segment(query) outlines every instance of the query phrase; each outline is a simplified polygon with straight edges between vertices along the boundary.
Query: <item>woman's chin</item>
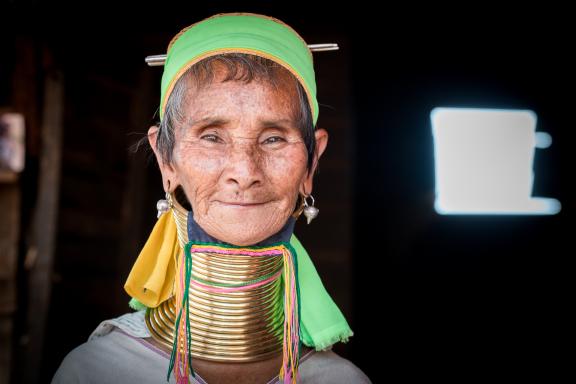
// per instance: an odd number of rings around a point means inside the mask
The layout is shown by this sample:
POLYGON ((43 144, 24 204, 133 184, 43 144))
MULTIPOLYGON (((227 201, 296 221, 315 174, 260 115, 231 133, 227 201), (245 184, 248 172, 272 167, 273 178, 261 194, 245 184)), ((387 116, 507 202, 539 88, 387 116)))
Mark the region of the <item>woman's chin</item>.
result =
POLYGON ((274 234, 276 232, 265 232, 267 233, 255 232, 251 233, 246 231, 242 232, 237 231, 233 229, 224 230, 217 234, 212 236, 216 238, 221 241, 237 246, 250 246, 258 243, 266 239, 274 234))
MULTIPOLYGON (((209 225, 204 229, 212 236, 221 241, 239 246, 247 246, 256 244, 265 240, 280 231, 284 225, 287 219, 283 221, 276 214, 276 218, 271 220, 272 216, 270 214, 264 215, 253 213, 249 212, 229 212, 225 215, 219 215, 220 219, 215 222, 215 225, 209 225)), ((204 227, 200 222, 200 227, 204 227)))

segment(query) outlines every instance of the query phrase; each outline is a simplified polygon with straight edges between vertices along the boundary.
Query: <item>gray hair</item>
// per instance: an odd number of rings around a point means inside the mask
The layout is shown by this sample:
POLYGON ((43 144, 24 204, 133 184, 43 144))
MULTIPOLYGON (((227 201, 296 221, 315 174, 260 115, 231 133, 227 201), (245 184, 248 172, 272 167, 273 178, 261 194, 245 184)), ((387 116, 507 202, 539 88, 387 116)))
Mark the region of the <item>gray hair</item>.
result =
POLYGON ((183 109, 188 93, 189 81, 194 81, 196 86, 200 88, 211 84, 214 79, 213 65, 217 62, 224 64, 227 71, 227 77, 222 81, 241 81, 248 83, 255 79, 266 81, 274 87, 278 87, 278 80, 282 71, 288 72, 296 85, 298 97, 298 108, 295 112, 299 128, 307 150, 308 157, 307 168, 311 169, 315 153, 315 140, 313 118, 305 90, 297 79, 283 67, 274 61, 258 56, 240 53, 226 53, 209 57, 200 61, 189 68, 177 81, 167 101, 163 118, 160 122, 156 146, 161 155, 164 162, 170 164, 173 160, 172 156, 175 143, 175 137, 174 130, 177 125, 183 123, 185 118, 183 109))

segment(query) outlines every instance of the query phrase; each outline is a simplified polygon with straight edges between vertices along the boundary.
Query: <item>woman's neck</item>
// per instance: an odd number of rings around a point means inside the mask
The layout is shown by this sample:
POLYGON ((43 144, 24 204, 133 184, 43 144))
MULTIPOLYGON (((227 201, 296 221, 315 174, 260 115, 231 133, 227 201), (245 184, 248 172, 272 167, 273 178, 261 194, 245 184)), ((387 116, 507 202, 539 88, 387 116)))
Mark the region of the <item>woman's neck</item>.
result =
MULTIPOLYGON (((189 241, 192 241, 204 243, 212 243, 216 244, 233 245, 215 238, 202 229, 194 219, 193 211, 187 211, 187 233, 189 241)), ((289 242, 295 226, 295 217, 290 216, 283 228, 278 232, 272 235, 260 242, 251 246, 257 247, 266 246, 277 243, 284 242, 289 242)))
MULTIPOLYGON (((189 289, 190 319, 192 338, 192 356, 201 360, 216 363, 243 363, 265 361, 278 358, 282 353, 284 317, 282 273, 284 262, 280 255, 248 256, 244 254, 235 254, 233 248, 230 254, 218 254, 207 251, 191 252, 191 284, 189 289), (232 292, 221 288, 227 286, 249 286, 248 288, 232 292)), ((175 327, 176 301, 173 297, 152 310, 147 318, 152 335, 167 348, 172 349, 175 327)), ((228 244, 211 236, 199 226, 193 218, 193 214, 176 204, 173 213, 177 226, 178 236, 183 249, 188 242, 229 246, 228 244)), ((296 220, 291 216, 281 231, 254 245, 256 247, 289 242, 296 220)))

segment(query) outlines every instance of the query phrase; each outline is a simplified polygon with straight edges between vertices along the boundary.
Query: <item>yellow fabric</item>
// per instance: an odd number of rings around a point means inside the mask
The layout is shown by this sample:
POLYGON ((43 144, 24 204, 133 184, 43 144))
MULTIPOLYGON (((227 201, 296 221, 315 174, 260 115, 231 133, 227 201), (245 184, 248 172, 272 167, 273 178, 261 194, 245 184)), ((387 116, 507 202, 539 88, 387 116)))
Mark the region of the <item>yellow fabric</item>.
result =
POLYGON ((125 284, 124 288, 129 295, 148 307, 156 307, 167 299, 173 294, 175 270, 175 266, 181 249, 178 243, 176 224, 172 214, 169 212, 161 215, 154 227, 147 241, 134 264, 125 284))

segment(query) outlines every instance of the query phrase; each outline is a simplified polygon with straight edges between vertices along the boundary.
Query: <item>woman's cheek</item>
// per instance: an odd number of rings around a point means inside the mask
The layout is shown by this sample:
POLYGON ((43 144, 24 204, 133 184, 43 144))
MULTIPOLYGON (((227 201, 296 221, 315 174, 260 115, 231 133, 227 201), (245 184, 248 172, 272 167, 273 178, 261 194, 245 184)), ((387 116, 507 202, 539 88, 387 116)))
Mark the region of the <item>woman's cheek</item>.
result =
POLYGON ((226 153, 222 150, 218 150, 202 148, 198 148, 198 146, 188 146, 179 151, 179 162, 182 166, 183 171, 191 176, 208 174, 213 173, 220 173, 226 158, 226 153))
POLYGON ((280 178, 284 180, 287 185, 292 184, 288 180, 301 179, 305 173, 306 169, 306 154, 301 151, 284 151, 284 152, 268 154, 266 163, 267 165, 267 173, 273 178, 280 178))
POLYGON ((206 151, 194 150, 188 152, 185 156, 180 155, 177 162, 178 166, 177 171, 186 194, 194 210, 203 212, 208 208, 206 205, 211 195, 217 187, 219 175, 221 175, 223 165, 223 161, 222 157, 204 153, 206 151))

